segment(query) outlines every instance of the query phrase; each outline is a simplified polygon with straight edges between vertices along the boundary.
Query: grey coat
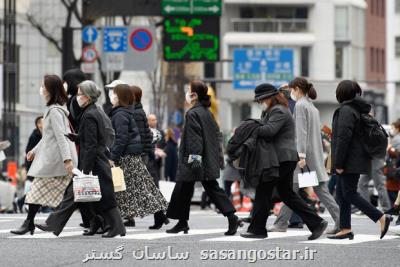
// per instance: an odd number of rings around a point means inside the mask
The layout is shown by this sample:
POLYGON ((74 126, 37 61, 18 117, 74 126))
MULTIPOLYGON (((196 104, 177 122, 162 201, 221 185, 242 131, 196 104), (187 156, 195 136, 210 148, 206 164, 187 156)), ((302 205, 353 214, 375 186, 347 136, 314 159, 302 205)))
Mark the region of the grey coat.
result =
POLYGON ((266 138, 266 140, 270 139, 274 145, 277 156, 280 163, 285 162, 298 162, 298 154, 296 149, 295 138, 295 128, 294 121, 289 109, 281 105, 276 105, 270 109, 262 114, 262 120, 266 125, 259 127, 258 132, 258 137, 266 138))
MULTIPOLYGON (((322 142, 321 133, 320 116, 318 110, 307 96, 305 96, 297 101, 294 114, 295 121, 297 150, 300 158, 305 158, 307 165, 311 171, 316 171, 319 182, 324 182, 328 180, 328 175, 324 165, 324 160, 322 142)), ((294 182, 298 184, 298 174, 301 168, 297 167, 294 176, 294 182)))
POLYGON ((44 116, 44 126, 42 139, 32 151, 34 152, 35 156, 30 169, 28 175, 33 177, 50 178, 64 176, 68 174, 64 166, 64 160, 72 160, 75 167, 77 167, 78 159, 75 144, 65 137, 65 134, 71 133, 68 120, 68 111, 65 106, 57 105, 51 105, 45 113, 44 116))

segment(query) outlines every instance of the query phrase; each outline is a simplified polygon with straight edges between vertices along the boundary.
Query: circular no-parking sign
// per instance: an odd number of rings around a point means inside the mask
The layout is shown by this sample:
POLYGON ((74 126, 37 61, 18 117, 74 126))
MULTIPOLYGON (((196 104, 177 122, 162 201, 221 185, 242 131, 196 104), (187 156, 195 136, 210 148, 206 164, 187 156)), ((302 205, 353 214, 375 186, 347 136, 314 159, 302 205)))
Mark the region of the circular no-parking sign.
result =
POLYGON ((88 46, 89 47, 85 47, 82 52, 82 58, 84 62, 91 63, 95 62, 98 57, 98 53, 96 49, 94 47, 88 46))
POLYGON ((152 45, 153 41, 152 33, 148 30, 144 28, 140 28, 132 32, 129 39, 130 39, 130 44, 132 48, 138 51, 145 51, 149 49, 152 45))

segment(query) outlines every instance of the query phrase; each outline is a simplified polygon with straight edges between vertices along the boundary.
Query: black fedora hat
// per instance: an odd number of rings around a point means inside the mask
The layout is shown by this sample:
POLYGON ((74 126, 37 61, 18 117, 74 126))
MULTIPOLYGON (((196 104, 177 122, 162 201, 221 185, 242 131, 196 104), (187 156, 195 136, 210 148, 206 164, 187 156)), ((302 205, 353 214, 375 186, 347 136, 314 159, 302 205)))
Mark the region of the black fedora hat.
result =
POLYGON ((270 97, 279 93, 278 89, 274 86, 272 84, 266 83, 265 83, 258 85, 255 89, 255 96, 254 101, 256 101, 257 102, 270 97))

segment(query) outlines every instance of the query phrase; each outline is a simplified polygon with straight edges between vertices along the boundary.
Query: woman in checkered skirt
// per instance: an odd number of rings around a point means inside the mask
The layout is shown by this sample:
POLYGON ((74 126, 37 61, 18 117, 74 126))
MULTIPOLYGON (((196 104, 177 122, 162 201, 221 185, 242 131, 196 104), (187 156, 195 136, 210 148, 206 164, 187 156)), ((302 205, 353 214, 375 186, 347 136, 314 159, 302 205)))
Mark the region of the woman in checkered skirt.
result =
POLYGON ((61 201, 72 176, 72 169, 77 166, 77 154, 75 144, 68 140, 65 135, 71 132, 68 120, 68 112, 65 105, 67 101, 67 96, 60 78, 55 75, 46 75, 40 90, 40 94, 45 100, 48 108, 44 115, 44 126, 42 139, 35 148, 28 152, 27 157, 29 161, 33 161, 30 169, 28 175, 35 178, 28 193, 27 192, 25 203, 29 204, 29 211, 26 219, 20 228, 12 231, 10 233, 21 235, 25 234, 29 232, 33 234, 35 229, 34 220, 36 214, 41 206, 57 207, 61 201))

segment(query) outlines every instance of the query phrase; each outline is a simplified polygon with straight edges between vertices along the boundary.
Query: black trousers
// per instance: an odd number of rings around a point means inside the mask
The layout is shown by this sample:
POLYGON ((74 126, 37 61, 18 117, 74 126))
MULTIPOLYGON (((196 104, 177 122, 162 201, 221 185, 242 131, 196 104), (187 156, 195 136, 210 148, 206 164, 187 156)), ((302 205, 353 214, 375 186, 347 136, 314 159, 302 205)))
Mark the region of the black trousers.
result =
POLYGON ((272 208, 272 204, 271 199, 274 187, 276 187, 282 201, 291 209, 299 215, 311 231, 315 230, 319 225, 324 220, 315 213, 293 190, 293 173, 296 167, 297 162, 282 162, 279 171, 280 177, 267 182, 262 182, 257 186, 254 206, 253 211, 254 212, 252 220, 248 228, 248 232, 264 235, 267 234, 266 225, 270 209, 272 208))
POLYGON ((92 208, 90 205, 86 205, 86 203, 79 203, 74 202, 73 185, 72 180, 64 194, 63 200, 59 205, 55 211, 50 214, 46 221, 46 224, 52 226, 58 232, 62 232, 63 229, 72 215, 75 210, 79 208, 82 218, 84 224, 88 226, 91 219, 95 215, 92 208))
POLYGON ((351 205, 355 206, 365 214, 372 220, 376 223, 383 215, 383 213, 377 209, 368 201, 361 197, 357 191, 360 174, 342 174, 337 176, 336 195, 339 204, 340 210, 340 229, 351 229, 351 205))
MULTIPOLYGON (((167 217, 172 219, 185 220, 189 220, 189 217, 191 201, 194 191, 194 186, 195 182, 177 182, 174 188, 168 208, 167 213, 167 217)), ((201 182, 207 194, 211 200, 222 213, 224 216, 228 216, 236 211, 234 207, 225 193, 223 189, 220 188, 218 182, 215 180, 209 181, 203 181, 201 182)))

